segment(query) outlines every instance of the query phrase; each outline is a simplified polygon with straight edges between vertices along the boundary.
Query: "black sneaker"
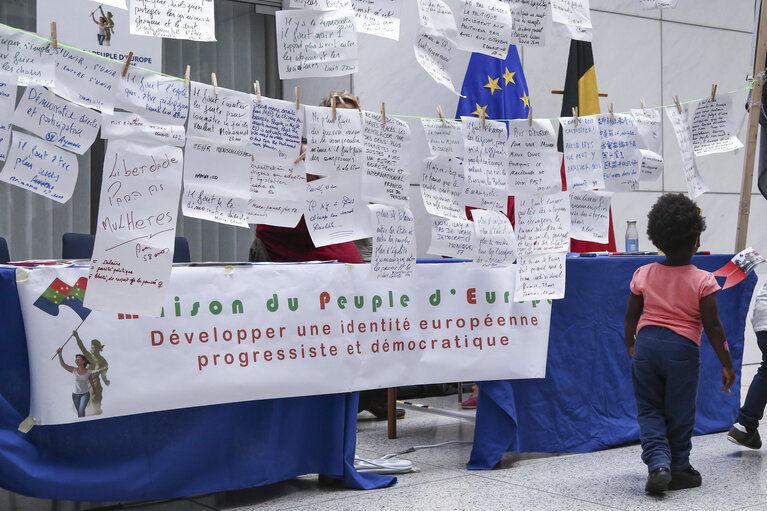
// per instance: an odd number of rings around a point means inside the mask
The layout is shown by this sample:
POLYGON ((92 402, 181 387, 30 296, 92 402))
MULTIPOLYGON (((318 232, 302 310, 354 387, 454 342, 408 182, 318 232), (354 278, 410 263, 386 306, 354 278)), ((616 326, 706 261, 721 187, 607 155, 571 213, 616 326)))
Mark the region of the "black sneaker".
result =
POLYGON ((678 490, 699 487, 702 483, 702 478, 699 472, 691 466, 686 469, 681 471, 671 471, 671 481, 668 486, 668 490, 678 490))
POLYGON ((757 428, 750 432, 745 431, 745 427, 738 423, 735 423, 728 433, 727 439, 732 442, 751 449, 759 449, 762 445, 757 428))
POLYGON ((662 493, 667 490, 672 479, 671 471, 667 468, 658 468, 649 473, 645 488, 645 492, 653 494, 662 493))

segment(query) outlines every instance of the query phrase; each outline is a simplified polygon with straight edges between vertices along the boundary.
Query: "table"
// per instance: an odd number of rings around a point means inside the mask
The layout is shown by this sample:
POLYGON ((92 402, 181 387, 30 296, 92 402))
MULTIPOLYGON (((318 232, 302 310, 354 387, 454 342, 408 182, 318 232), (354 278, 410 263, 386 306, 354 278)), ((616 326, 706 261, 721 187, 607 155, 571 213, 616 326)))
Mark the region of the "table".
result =
MULTIPOLYGON (((492 469, 507 451, 557 453, 590 452, 638 440, 639 434, 630 371, 630 361, 624 343, 624 316, 629 293, 629 284, 635 269, 642 265, 661 260, 661 257, 621 256, 581 257, 568 256, 566 298, 553 303, 546 379, 480 382, 474 442, 467 469, 492 469)), ((737 375, 731 396, 721 392, 720 364, 704 333, 701 352, 702 360, 697 408, 695 435, 729 430, 740 405, 740 367, 742 362, 745 320, 757 277, 752 273, 745 281, 736 286, 718 293, 720 314, 727 336, 737 375)), ((694 256, 692 263, 701 268, 712 272, 730 260, 730 255, 694 256)))
POLYGON ((372 474, 359 474, 353 467, 356 438, 357 393, 253 401, 151 413, 55 426, 35 427, 26 435, 16 429, 28 413, 30 389, 27 349, 13 268, 0 267, 0 354, 0 487, 28 496, 80 501, 109 501, 161 499, 265 485, 308 473, 317 473, 341 479, 347 487, 363 489, 378 488, 394 484, 397 478, 372 474))

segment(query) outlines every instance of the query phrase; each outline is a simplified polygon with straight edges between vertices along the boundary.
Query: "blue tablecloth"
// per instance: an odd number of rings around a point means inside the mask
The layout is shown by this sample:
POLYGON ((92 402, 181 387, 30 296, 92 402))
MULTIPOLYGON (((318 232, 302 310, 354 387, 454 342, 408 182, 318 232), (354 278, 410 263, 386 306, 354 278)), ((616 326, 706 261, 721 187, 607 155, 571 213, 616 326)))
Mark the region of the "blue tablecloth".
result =
POLYGON ((357 393, 246 402, 152 413, 63 425, 35 427, 25 436, 16 429, 29 411, 30 386, 27 349, 13 269, 0 267, 0 429, 0 487, 29 496, 81 501, 146 500, 191 495, 270 484, 306 473, 318 473, 342 479, 347 487, 365 489, 383 487, 397 482, 393 477, 357 473, 353 466, 356 438, 357 393))
MULTIPOLYGON (((662 259, 658 257, 621 256, 567 257, 566 297, 553 303, 546 379, 481 382, 473 447, 467 469, 492 469, 507 451, 558 453, 589 452, 637 440, 639 436, 630 372, 630 361, 624 343, 624 316, 629 294, 629 284, 636 267, 662 259)), ((719 309, 738 376, 730 397, 721 391, 721 366, 704 333, 701 352, 702 363, 697 408, 695 435, 727 430, 732 424, 740 404, 740 367, 742 362, 745 320, 756 279, 752 273, 747 280, 736 286, 718 293, 719 309)), ((732 257, 728 255, 694 256, 692 264, 712 272, 724 265, 732 257)))

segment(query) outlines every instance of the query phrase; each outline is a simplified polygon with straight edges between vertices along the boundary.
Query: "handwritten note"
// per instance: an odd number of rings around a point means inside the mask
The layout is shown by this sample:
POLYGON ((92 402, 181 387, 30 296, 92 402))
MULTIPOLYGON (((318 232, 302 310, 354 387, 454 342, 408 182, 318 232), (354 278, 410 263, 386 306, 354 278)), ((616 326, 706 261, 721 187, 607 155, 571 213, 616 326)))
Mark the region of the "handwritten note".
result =
POLYGON ((359 111, 348 109, 337 109, 335 122, 332 117, 332 109, 325 107, 306 106, 307 142, 306 171, 313 174, 324 176, 339 174, 353 174, 357 177, 361 177, 361 173, 366 164, 366 158, 362 134, 362 125, 359 111))
POLYGON ((88 288, 84 301, 86 307, 96 310, 145 315, 156 317, 160 314, 171 270, 183 165, 183 154, 180 147, 145 145, 126 140, 111 140, 106 146, 96 236, 89 274, 88 288))
POLYGON ((509 0, 511 15, 513 20, 512 35, 512 43, 527 46, 544 46, 545 42, 544 28, 547 23, 549 0, 509 0))
POLYGON ((419 25, 422 30, 437 35, 447 35, 456 31, 456 23, 451 8, 442 0, 417 0, 417 4, 419 16, 419 25))
POLYGON ((356 28, 359 33, 365 33, 396 40, 399 40, 400 24, 400 16, 401 0, 352 0, 353 6, 356 16, 356 28))
POLYGON ((143 0, 139 1, 131 0, 130 5, 130 34, 167 38, 184 39, 198 41, 216 41, 215 34, 214 0, 143 0))
POLYGON ((290 0, 290 7, 295 8, 302 8, 322 10, 352 9, 352 5, 351 0, 290 0))
POLYGON ((180 146, 185 145, 185 133, 184 126, 180 125, 159 123, 146 118, 138 114, 127 112, 114 112, 113 115, 102 114, 101 127, 101 137, 105 139, 124 138, 130 138, 136 141, 165 145, 180 146))
POLYGON ((427 251, 428 254, 446 256, 460 258, 473 257, 474 223, 468 220, 452 219, 432 217, 432 225, 430 246, 427 251))
POLYGON ((595 116, 585 116, 579 117, 577 127, 573 118, 564 117, 560 119, 563 135, 564 160, 567 184, 568 190, 576 190, 580 188, 593 189, 599 189, 605 187, 601 150, 601 141, 598 122, 595 116))
POLYGON ((502 212, 475 209, 472 213, 475 232, 474 261, 474 265, 481 267, 504 267, 513 264, 517 253, 515 233, 509 220, 502 212))
POLYGON ((189 103, 189 95, 183 81, 133 67, 127 73, 118 83, 117 97, 115 105, 132 112, 141 114, 153 120, 169 124, 183 125, 188 115, 189 103))
POLYGON ((370 226, 369 211, 360 197, 360 179, 351 179, 344 176, 338 175, 307 182, 306 224, 314 245, 318 247, 370 237, 370 226))
POLYGON ((592 25, 590 17, 589 0, 551 0, 552 16, 553 26, 562 36, 584 41, 592 41, 592 25))
POLYGON ((89 53, 59 46, 55 58, 55 83, 53 90, 56 94, 79 105, 97 109, 104 113, 111 114, 114 110, 114 99, 123 64, 89 53))
POLYGON ((501 59, 506 58, 511 40, 512 19, 508 2, 499 0, 465 0, 461 20, 457 24, 457 32, 456 41, 460 49, 484 54, 501 59))
POLYGON ((98 112, 73 104, 66 100, 58 97, 41 86, 28 86, 25 91, 15 111, 13 125, 25 129, 37 135, 56 146, 81 154, 85 153, 93 143, 99 131, 101 120, 98 112))
POLYGON ((250 134, 253 155, 257 162, 279 164, 292 164, 299 155, 301 146, 301 137, 304 120, 304 109, 295 109, 295 102, 291 102, 263 97, 259 102, 256 96, 252 96, 252 118, 250 134))
POLYGON ((448 120, 443 121, 439 119, 421 118, 421 121, 429 148, 430 154, 435 155, 443 155, 451 157, 462 157, 463 153, 463 140, 460 121, 448 120))
POLYGON ((72 195, 78 177, 78 162, 76 156, 40 139, 14 130, 11 139, 10 150, 4 166, 0 174, 0 180, 49 198, 61 203, 67 202, 72 195))
POLYGON ((507 171, 507 158, 505 152, 507 133, 505 124, 497 121, 487 121, 484 129, 480 119, 468 117, 462 117, 462 128, 464 143, 464 158, 465 186, 464 193, 466 205, 504 212, 507 208, 507 188, 508 184, 507 171))
POLYGON ((11 134, 15 103, 16 103, 17 83, 16 76, 5 72, 0 72, 0 161, 5 161, 7 157, 11 134))
POLYGON ((251 153, 243 148, 212 144, 207 140, 188 137, 185 150, 184 175, 184 193, 182 199, 182 211, 185 216, 204 219, 235 226, 247 227, 247 208, 250 197, 250 175, 251 153))
POLYGON ((600 131, 603 166, 605 185, 605 189, 611 191, 632 191, 638 189, 638 185, 640 170, 640 154, 637 147, 637 132, 633 117, 629 115, 615 114, 613 120, 608 113, 597 116, 600 131))
POLYGON ((255 224, 262 224, 286 227, 295 227, 303 214, 306 197, 306 176, 303 161, 296 165, 291 162, 279 163, 268 163, 257 160, 251 163, 250 187, 251 193, 247 209, 248 223, 255 224))
POLYGON ((518 254, 523 255, 530 255, 549 252, 567 251, 569 247, 570 229, 570 207, 569 192, 560 192, 555 194, 540 196, 516 196, 515 209, 515 225, 518 247, 518 254))
POLYGON ((562 191, 559 155, 557 151, 557 135, 548 119, 536 119, 530 127, 527 120, 513 120, 508 123, 509 135, 506 145, 506 153, 509 158, 509 172, 508 191, 509 195, 552 193, 562 191))
POLYGON ((560 299, 565 297, 566 271, 566 253, 548 253, 521 257, 518 260, 514 301, 521 302, 533 300, 560 299))
POLYGON ((219 87, 217 95, 211 85, 195 82, 191 82, 189 120, 187 129, 189 137, 205 138, 215 143, 233 146, 250 145, 250 127, 252 120, 252 102, 249 94, 219 87))
POLYGON ((289 78, 339 76, 358 72, 358 50, 354 11, 348 10, 319 11, 310 9, 276 11, 278 63, 280 78, 284 80, 289 78))
POLYGON ((438 83, 445 86, 456 95, 460 95, 453 83, 448 68, 456 47, 454 43, 446 37, 439 35, 432 34, 422 31, 418 32, 414 46, 414 50, 416 59, 421 67, 438 83))
POLYGON ((640 0, 640 7, 646 10, 657 9, 672 8, 676 8, 678 0, 640 0))
POLYGON ((101 0, 97 3, 100 3, 104 5, 108 5, 113 7, 122 9, 127 10, 126 0, 101 0))
POLYGON ((716 153, 727 152, 742 148, 743 145, 737 137, 731 119, 732 104, 729 96, 722 96, 713 101, 707 99, 699 102, 693 115, 692 132, 694 152, 697 157, 716 153))
POLYGON ((641 149, 647 149, 655 153, 661 154, 662 138, 662 119, 659 111, 655 109, 648 110, 638 109, 631 109, 630 112, 634 119, 636 124, 638 136, 638 147, 641 149))
POLYGON ((373 204, 368 206, 371 212, 373 233, 372 240, 372 254, 370 268, 370 274, 377 279, 398 279, 410 276, 415 268, 416 260, 415 237, 415 227, 414 218, 409 209, 373 204))
POLYGON ((699 196, 708 191, 709 189, 703 181, 696 164, 693 146, 692 136, 692 132, 688 118, 688 110, 687 105, 682 105, 682 110, 680 113, 675 105, 665 108, 666 114, 672 124, 673 129, 679 145, 681 154, 685 179, 690 198, 694 200, 699 196))
POLYGON ((55 81, 55 72, 54 55, 50 42, 39 37, 11 27, 0 25, 0 71, 13 74, 17 77, 18 85, 22 86, 32 84, 47 86, 53 85, 55 81))
POLYGON ((409 191, 410 173, 406 166, 410 139, 410 131, 407 123, 395 118, 387 117, 385 125, 382 115, 374 112, 363 111, 364 148, 366 157, 366 166, 362 178, 362 199, 371 202, 396 206, 404 206, 408 204, 409 198, 409 191))
POLYGON ((423 168, 420 188, 425 208, 429 214, 441 217, 457 219, 465 219, 465 207, 462 199, 464 188, 464 175, 463 164, 459 159, 443 155, 439 155, 425 159, 423 168))
POLYGON ((609 209, 613 193, 587 190, 571 191, 570 198, 571 228, 571 237, 576 239, 601 243, 607 243, 609 235, 609 209))

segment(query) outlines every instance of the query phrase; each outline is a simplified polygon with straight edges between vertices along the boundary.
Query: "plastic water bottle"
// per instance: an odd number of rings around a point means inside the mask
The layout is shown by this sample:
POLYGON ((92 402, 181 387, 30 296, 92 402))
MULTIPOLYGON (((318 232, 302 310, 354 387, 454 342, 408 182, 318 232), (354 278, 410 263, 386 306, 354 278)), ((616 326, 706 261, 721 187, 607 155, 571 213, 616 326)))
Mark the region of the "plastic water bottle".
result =
POLYGON ((639 247, 638 232, 636 226, 636 221, 627 221, 627 227, 625 237, 625 252, 639 252, 639 247))

